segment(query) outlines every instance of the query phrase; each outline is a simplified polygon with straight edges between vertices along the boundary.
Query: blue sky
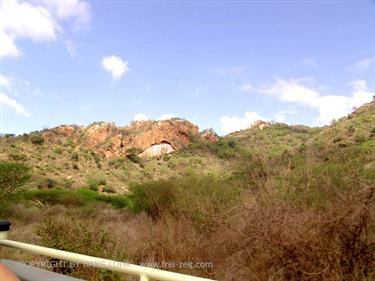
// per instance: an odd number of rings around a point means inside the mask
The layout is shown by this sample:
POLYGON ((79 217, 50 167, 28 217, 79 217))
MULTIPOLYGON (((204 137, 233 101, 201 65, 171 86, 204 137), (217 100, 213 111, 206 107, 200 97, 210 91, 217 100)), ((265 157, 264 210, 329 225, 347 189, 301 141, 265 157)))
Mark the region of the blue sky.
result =
POLYGON ((331 120, 348 114, 353 108, 371 100, 375 92, 375 1, 342 1, 154 1, 85 1, 81 0, 43 1, 0 0, 0 133, 22 133, 63 124, 87 125, 95 121, 112 121, 121 127, 134 120, 167 118, 174 116, 185 118, 199 125, 201 129, 212 127, 220 134, 246 128, 258 118, 294 124, 299 123, 314 126, 328 124, 331 120))

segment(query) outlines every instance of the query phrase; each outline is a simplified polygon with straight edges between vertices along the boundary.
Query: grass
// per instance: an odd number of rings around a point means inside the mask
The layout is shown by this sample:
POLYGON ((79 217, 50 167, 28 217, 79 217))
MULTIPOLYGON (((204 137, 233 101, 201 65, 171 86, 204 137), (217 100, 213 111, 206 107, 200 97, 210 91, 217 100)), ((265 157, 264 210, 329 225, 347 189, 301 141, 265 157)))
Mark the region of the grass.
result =
POLYGON ((112 207, 116 209, 125 208, 128 206, 129 202, 128 198, 126 196, 116 195, 118 196, 109 195, 101 193, 84 188, 79 189, 75 190, 70 190, 58 188, 53 188, 45 190, 30 190, 22 191, 6 195, 5 201, 10 205, 15 204, 26 203, 30 202, 37 201, 44 205, 62 205, 68 207, 83 207, 89 205, 94 205, 97 203, 105 203, 112 207))

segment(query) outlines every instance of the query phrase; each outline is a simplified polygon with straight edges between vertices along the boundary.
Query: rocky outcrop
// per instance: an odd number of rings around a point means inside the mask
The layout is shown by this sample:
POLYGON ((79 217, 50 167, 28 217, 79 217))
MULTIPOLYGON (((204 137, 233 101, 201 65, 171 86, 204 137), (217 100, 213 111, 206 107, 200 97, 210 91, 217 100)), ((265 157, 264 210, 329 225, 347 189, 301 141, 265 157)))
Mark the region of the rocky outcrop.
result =
POLYGON ((219 138, 217 134, 215 133, 213 129, 207 129, 203 131, 202 130, 201 136, 202 134, 203 139, 206 139, 205 140, 210 142, 214 142, 214 143, 219 141, 219 138))
POLYGON ((251 128, 256 128, 262 130, 266 127, 270 126, 271 124, 272 123, 262 120, 258 120, 256 121, 251 124, 251 128))
POLYGON ((53 142, 57 140, 58 139, 70 138, 74 137, 74 136, 79 129, 79 127, 74 125, 63 125, 50 129, 46 129, 41 132, 41 134, 45 141, 49 142, 53 142))
POLYGON ((126 156, 129 149, 136 149, 141 151, 140 157, 147 158, 164 155, 180 149, 186 146, 196 139, 203 139, 209 141, 216 142, 218 137, 213 130, 209 130, 199 133, 199 127, 183 119, 173 118, 173 119, 161 121, 142 121, 134 122, 128 126, 124 127, 117 127, 114 123, 98 122, 87 127, 67 126, 62 126, 51 129, 44 130, 42 133, 44 137, 52 142, 56 142, 64 138, 72 138, 76 146, 85 147, 95 151, 103 155, 107 158, 111 158, 121 156, 126 156))
POLYGON ((104 122, 100 123, 96 123, 92 125, 91 125, 85 130, 84 135, 85 142, 87 146, 91 148, 95 148, 102 144, 103 144, 115 134, 118 132, 118 128, 116 127, 114 123, 109 123, 104 122))
POLYGON ((193 137, 199 135, 199 127, 185 120, 179 119, 172 119, 174 120, 158 121, 147 121, 135 122, 124 129, 125 134, 123 141, 125 147, 133 147, 144 150, 155 144, 160 144, 164 142, 171 144, 174 149, 178 150, 187 145, 191 142, 193 137))
POLYGON ((140 154, 139 155, 140 158, 148 158, 159 157, 166 154, 169 154, 175 151, 171 144, 170 144, 166 142, 163 142, 159 144, 155 144, 151 146, 145 150, 140 154))

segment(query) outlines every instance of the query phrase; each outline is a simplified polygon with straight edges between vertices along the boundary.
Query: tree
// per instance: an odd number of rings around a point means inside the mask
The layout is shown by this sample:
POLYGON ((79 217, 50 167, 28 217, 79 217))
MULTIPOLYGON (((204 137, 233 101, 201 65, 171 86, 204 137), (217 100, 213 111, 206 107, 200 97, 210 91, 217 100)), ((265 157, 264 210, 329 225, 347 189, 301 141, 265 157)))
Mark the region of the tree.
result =
POLYGON ((7 162, 0 162, 0 192, 11 192, 25 184, 31 177, 31 169, 27 165, 19 163, 7 162))

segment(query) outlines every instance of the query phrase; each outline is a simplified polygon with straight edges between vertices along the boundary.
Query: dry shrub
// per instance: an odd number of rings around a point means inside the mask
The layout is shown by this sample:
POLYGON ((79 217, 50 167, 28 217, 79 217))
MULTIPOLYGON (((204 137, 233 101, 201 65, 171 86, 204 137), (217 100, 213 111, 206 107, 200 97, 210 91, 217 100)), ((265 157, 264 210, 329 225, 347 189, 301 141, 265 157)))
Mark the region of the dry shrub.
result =
POLYGON ((216 247, 212 256, 216 263, 216 277, 222 280, 365 280, 374 277, 375 267, 374 207, 374 188, 364 193, 352 195, 344 195, 336 198, 324 212, 313 208, 296 207, 290 203, 260 198, 253 204, 239 207, 225 217, 218 228, 217 233, 217 240, 212 242, 216 247))
POLYGON ((170 215, 164 214, 159 220, 155 221, 145 216, 141 216, 125 229, 118 229, 119 233, 116 233, 124 240, 123 245, 126 243, 128 246, 126 252, 131 262, 144 265, 144 266, 157 267, 161 269, 166 270, 209 277, 212 276, 212 268, 208 267, 200 268, 189 267, 185 268, 180 263, 190 262, 194 263, 199 262, 211 262, 208 245, 209 240, 206 233, 199 231, 191 220, 183 217, 179 218, 170 215))

